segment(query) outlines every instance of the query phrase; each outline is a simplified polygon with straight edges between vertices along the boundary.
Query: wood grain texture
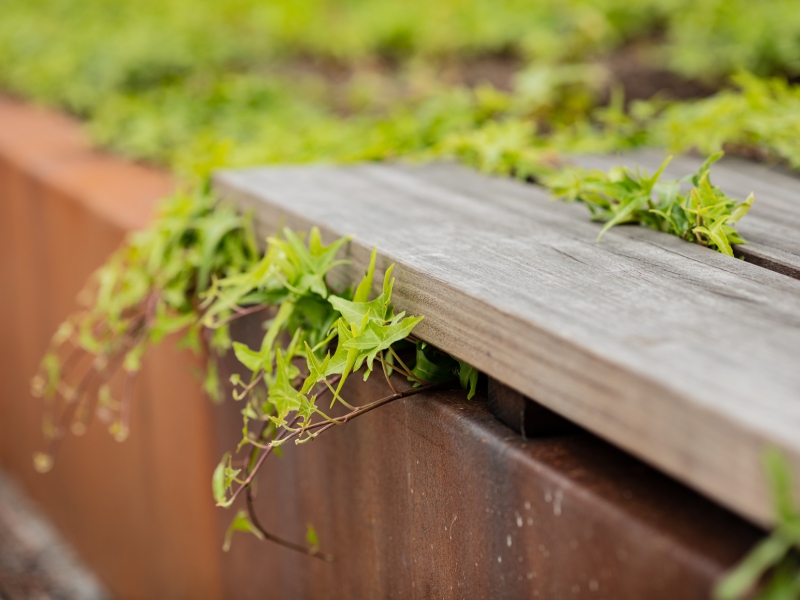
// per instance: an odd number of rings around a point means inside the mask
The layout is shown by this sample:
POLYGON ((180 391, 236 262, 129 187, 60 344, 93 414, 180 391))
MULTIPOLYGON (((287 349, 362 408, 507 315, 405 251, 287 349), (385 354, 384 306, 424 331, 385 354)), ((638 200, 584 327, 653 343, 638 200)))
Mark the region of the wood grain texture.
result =
POLYGON ((398 308, 426 317, 417 329, 419 336, 592 431, 639 456, 745 516, 766 525, 773 520, 761 459, 765 446, 782 447, 800 482, 800 281, 645 228, 619 226, 594 243, 600 225, 590 222, 584 207, 553 202, 542 189, 510 180, 487 177, 453 165, 440 164, 420 167, 381 165, 262 168, 218 173, 215 184, 224 197, 255 210, 261 235, 272 234, 279 224, 301 229, 317 224, 327 236, 356 235, 347 252, 354 265, 336 274, 342 280, 353 280, 363 268, 373 245, 380 247, 379 271, 397 262, 395 297, 398 308))
MULTIPOLYGON (((757 265, 800 279, 800 179, 784 170, 734 157, 725 157, 711 167, 711 181, 730 196, 743 201, 751 192, 755 193, 756 200, 747 216, 736 226, 748 244, 735 247, 737 255, 757 265)), ((622 165, 632 168, 640 166, 654 172, 668 155, 664 151, 646 150, 617 155, 591 156, 574 157, 576 163, 589 168, 606 169, 622 165)), ((690 155, 674 157, 665 171, 665 177, 678 178, 696 172, 704 160, 690 155)))

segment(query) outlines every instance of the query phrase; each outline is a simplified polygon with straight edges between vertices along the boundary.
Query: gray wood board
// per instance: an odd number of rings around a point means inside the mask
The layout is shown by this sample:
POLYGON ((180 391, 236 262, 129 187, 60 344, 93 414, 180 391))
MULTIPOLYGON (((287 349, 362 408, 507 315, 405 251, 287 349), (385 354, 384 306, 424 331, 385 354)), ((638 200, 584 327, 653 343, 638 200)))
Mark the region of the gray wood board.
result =
MULTIPOLYGON (((740 158, 726 156, 711 167, 711 181, 730 196, 743 201, 751 192, 755 193, 756 200, 749 213, 737 225, 738 230, 749 243, 736 248, 737 253, 750 262, 800 279, 800 178, 778 168, 773 168, 740 158)), ((640 166, 654 172, 661 164, 668 153, 656 150, 645 150, 615 155, 580 156, 572 158, 577 164, 590 168, 606 169, 622 165, 630 167, 640 166)), ((696 172, 703 160, 692 155, 674 156, 664 173, 666 178, 679 178, 696 172)))
POLYGON ((770 497, 762 466, 763 451, 768 445, 783 448, 800 480, 800 281, 639 226, 616 227, 595 243, 599 228, 583 206, 552 201, 544 190, 508 179, 487 177, 452 164, 437 164, 418 167, 393 165, 282 167, 220 172, 214 180, 221 195, 245 208, 254 208, 260 235, 271 235, 280 224, 303 230, 316 223, 327 237, 355 234, 346 251, 354 264, 337 276, 351 282, 363 269, 374 244, 379 248, 379 272, 396 262, 395 302, 399 309, 426 316, 416 331, 419 336, 653 464, 745 516, 765 525, 772 521, 770 497))

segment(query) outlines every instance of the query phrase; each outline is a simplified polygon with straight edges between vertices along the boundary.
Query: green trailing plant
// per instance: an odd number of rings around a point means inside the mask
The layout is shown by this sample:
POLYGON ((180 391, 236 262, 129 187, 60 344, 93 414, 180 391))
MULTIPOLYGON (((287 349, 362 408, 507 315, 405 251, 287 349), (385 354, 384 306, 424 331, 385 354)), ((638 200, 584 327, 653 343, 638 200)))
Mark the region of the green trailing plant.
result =
POLYGON ((800 527, 800 510, 792 494, 792 484, 787 461, 777 449, 765 453, 765 468, 768 473, 773 493, 777 525, 771 534, 761 542, 729 573, 717 585, 713 595, 716 600, 742 600, 747 597, 756 600, 795 600, 800 598, 800 527))
POLYGON ((198 353, 205 345, 209 358, 205 388, 217 400, 220 386, 216 356, 232 348, 238 361, 252 374, 245 381, 236 373, 230 378, 234 399, 243 403, 243 439, 234 453, 226 454, 212 478, 214 496, 220 506, 229 506, 244 492, 248 510, 235 516, 225 544, 228 548, 233 531, 246 530, 290 548, 322 558, 313 530, 309 530, 307 547, 282 540, 263 529, 253 509, 253 487, 258 470, 273 450, 290 441, 301 444, 390 402, 437 388, 462 384, 471 399, 477 389, 477 370, 416 340, 410 335, 421 318, 395 312, 392 306, 393 266, 386 270, 381 293, 370 301, 377 253, 373 251, 367 272, 355 290, 334 291, 325 280, 329 271, 344 262, 336 258, 347 237, 325 246, 317 229, 312 229, 307 239, 289 230, 269 239, 265 253, 260 253, 249 219, 216 202, 209 193, 179 194, 165 203, 151 227, 131 237, 94 276, 90 286, 81 294, 88 308, 67 320, 58 330, 32 384, 34 394, 44 396, 48 405, 43 427, 49 448, 34 456, 34 465, 41 473, 50 470, 59 445, 68 429, 82 435, 95 414, 110 424, 111 434, 120 442, 127 437, 134 382, 147 349, 172 333, 185 332, 182 344, 198 353), (361 406, 353 406, 344 398, 344 382, 357 372, 366 380, 376 367, 386 379, 389 395, 361 406), (229 326, 234 320, 259 313, 266 315, 267 330, 257 350, 230 339, 229 326), (344 415, 328 416, 335 403, 347 409, 344 415), (405 377, 409 383, 402 385, 392 373, 405 377), (328 393, 331 407, 319 404, 328 393))
MULTIPOLYGON (((95 414, 108 423, 115 438, 121 441, 127 437, 134 379, 140 370, 142 356, 151 345, 158 343, 166 336, 186 329, 183 345, 199 352, 202 344, 198 296, 208 287, 212 275, 233 274, 245 269, 258 258, 257 246, 245 219, 229 208, 219 207, 209 193, 199 192, 194 194, 180 193, 164 203, 150 228, 135 234, 96 272, 79 298, 86 308, 63 323, 54 336, 32 385, 34 395, 43 396, 46 402, 44 432, 49 448, 34 458, 38 471, 49 471, 58 446, 69 428, 78 436, 84 432, 95 414)), ((215 365, 209 362, 207 389, 214 397, 218 389, 214 381, 215 365)), ((228 343, 221 334, 208 339, 212 348, 224 348, 228 343)))
POLYGON ((299 445, 313 440, 323 433, 393 401, 444 386, 462 383, 470 398, 476 391, 478 372, 470 366, 443 353, 434 354, 426 344, 417 341, 417 351, 404 359, 399 345, 409 345, 413 329, 422 318, 395 312, 391 304, 393 266, 386 269, 380 294, 370 300, 377 252, 373 251, 367 272, 354 290, 333 291, 326 282, 326 273, 337 265, 336 255, 347 239, 341 239, 328 246, 322 244, 318 230, 312 229, 307 244, 293 232, 284 229, 284 238, 270 237, 266 255, 248 271, 216 282, 205 296, 204 326, 213 329, 227 327, 232 320, 255 312, 272 310, 272 317, 260 346, 254 349, 234 341, 234 354, 251 374, 245 380, 235 373, 231 378, 235 399, 243 402, 244 435, 237 449, 242 458, 227 453, 213 475, 213 490, 218 506, 231 506, 238 496, 245 495, 247 511, 238 513, 229 531, 252 530, 267 539, 326 560, 315 542, 306 548, 277 538, 263 529, 253 507, 253 485, 257 474, 271 452, 291 441, 299 445), (347 377, 360 371, 365 381, 377 368, 387 382, 387 396, 356 407, 342 395, 347 377), (403 387, 390 376, 395 371, 411 383, 403 387), (328 414, 338 403, 346 412, 335 417, 328 414))
POLYGON ((544 177, 544 182, 556 195, 569 201, 579 201, 587 206, 595 219, 605 223, 598 235, 597 240, 613 226, 626 223, 637 223, 716 250, 733 257, 732 245, 745 243, 733 226, 747 214, 754 200, 752 193, 744 202, 737 203, 710 182, 709 167, 723 155, 719 153, 709 157, 695 174, 680 180, 658 182, 670 159, 666 159, 652 176, 645 169, 634 172, 622 166, 607 172, 577 168, 568 168, 544 177), (684 192, 680 186, 685 183, 691 183, 691 188, 684 192))

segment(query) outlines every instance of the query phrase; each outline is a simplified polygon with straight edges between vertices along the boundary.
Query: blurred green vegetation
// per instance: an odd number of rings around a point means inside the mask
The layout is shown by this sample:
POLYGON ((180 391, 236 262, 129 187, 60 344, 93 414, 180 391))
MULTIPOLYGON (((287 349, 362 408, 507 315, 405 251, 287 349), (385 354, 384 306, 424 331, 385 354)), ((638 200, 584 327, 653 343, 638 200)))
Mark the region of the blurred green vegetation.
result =
POLYGON ((554 151, 610 151, 649 143, 712 152, 726 145, 758 147, 759 152, 800 166, 794 107, 798 93, 784 81, 800 72, 800 4, 786 0, 767 0, 757 3, 740 0, 541 0, 533 3, 516 0, 275 0, 268 2, 253 0, 1 0, 0 5, 0 90, 65 109, 85 119, 97 142, 130 156, 167 165, 179 171, 206 170, 212 166, 280 162, 378 160, 403 156, 456 156, 485 169, 527 175, 541 169, 540 158, 554 151), (678 96, 702 95, 705 90, 723 89, 717 96, 697 101, 678 101, 669 85, 686 87, 678 96), (664 90, 653 99, 642 98, 641 80, 657 88, 662 79, 664 90), (780 78, 772 83, 742 74, 732 85, 728 77, 742 71, 780 78), (624 103, 625 93, 640 100, 624 103))

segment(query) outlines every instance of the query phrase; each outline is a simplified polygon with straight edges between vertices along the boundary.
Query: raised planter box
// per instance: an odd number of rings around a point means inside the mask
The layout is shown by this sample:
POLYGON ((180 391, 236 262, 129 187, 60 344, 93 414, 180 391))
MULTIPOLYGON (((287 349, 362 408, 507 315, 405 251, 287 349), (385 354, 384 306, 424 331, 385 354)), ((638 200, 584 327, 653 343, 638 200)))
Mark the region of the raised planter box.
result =
MULTIPOLYGON (((712 374, 691 366, 702 354, 697 335, 679 335, 638 296, 685 308, 694 327, 712 324, 721 345, 746 335, 758 370, 770 342, 794 349, 798 282, 636 227, 610 232, 600 246, 593 243, 597 230, 580 207, 553 204, 536 188, 446 167, 288 168, 221 174, 216 183, 226 197, 256 209, 262 234, 270 234, 281 219, 293 227, 322 226, 328 235, 357 234, 348 251, 355 265, 338 273, 342 281, 353 279, 374 243, 381 249, 380 268, 398 262, 397 304, 425 317, 419 335, 489 373, 495 393, 510 386, 584 427, 567 435, 525 439, 493 418, 483 394, 470 401, 454 391, 418 396, 371 413, 305 446, 290 448, 267 468, 284 483, 275 491, 262 486, 257 501, 267 527, 298 542, 311 522, 336 561, 329 565, 240 534, 228 555, 221 552, 222 533, 233 513, 213 508, 209 477, 222 451, 230 448, 240 433, 239 407, 231 401, 216 409, 203 397, 191 370, 197 363, 165 342, 148 361, 137 392, 130 439, 120 446, 97 426, 83 439, 68 439, 52 474, 34 474, 30 455, 40 447, 40 404, 28 399, 28 382, 53 330, 74 308, 73 299, 88 274, 103 261, 128 230, 142 226, 155 200, 172 186, 163 174, 93 153, 69 121, 17 105, 0 104, 0 353, 0 463, 20 481, 119 598, 488 597, 707 598, 714 582, 763 532, 702 496, 701 492, 758 522, 771 518, 756 451, 774 433, 768 426, 785 415, 778 406, 765 422, 747 424, 702 390, 707 378, 720 382, 728 403, 750 415, 750 388, 735 377, 745 363, 735 356, 712 374), (695 487, 699 494, 586 431, 596 432, 695 487), (675 386, 651 362, 665 356, 688 377, 675 386), (576 297, 586 307, 603 297, 600 323, 574 305, 576 297), (670 291, 678 282, 692 290, 685 302, 670 291), (775 337, 759 337, 777 322, 785 326, 775 337), (731 285, 744 286, 744 297, 730 298, 731 285), (611 310, 634 306, 625 321, 611 310), (726 448, 734 452, 725 460, 708 458, 726 448), (747 324, 754 311, 760 328, 747 324)), ((757 383, 780 401, 798 392, 792 375, 767 382, 757 369, 757 383)), ((351 382, 350 397, 374 398, 379 381, 351 382)), ((250 342, 261 332, 260 323, 239 322, 235 335, 250 342)), ((795 457, 794 441, 777 439, 795 457)))

